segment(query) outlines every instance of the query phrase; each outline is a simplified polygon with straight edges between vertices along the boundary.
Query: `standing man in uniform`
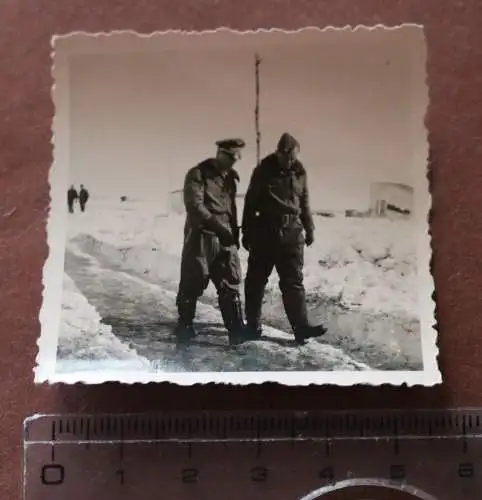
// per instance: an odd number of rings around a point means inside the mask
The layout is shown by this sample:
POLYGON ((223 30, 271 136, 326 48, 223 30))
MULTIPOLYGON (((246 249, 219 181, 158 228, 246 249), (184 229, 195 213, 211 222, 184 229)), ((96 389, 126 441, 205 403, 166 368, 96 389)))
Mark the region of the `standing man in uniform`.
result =
POLYGON ((242 242, 244 248, 249 251, 248 266, 245 282, 245 308, 248 337, 255 339, 261 336, 261 322, 262 302, 266 285, 274 267, 279 275, 279 282, 286 314, 298 344, 303 344, 307 338, 320 336, 326 333, 326 329, 321 325, 309 325, 303 278, 304 254, 304 245, 310 246, 314 241, 314 224, 310 208, 306 171, 298 159, 299 143, 289 133, 284 133, 279 140, 276 151, 266 156, 254 170, 246 193, 242 224, 243 237, 242 242))
POLYGON ((238 252, 239 246, 239 232, 236 199, 238 174, 233 168, 235 163, 240 159, 245 143, 243 139, 225 139, 217 142, 217 155, 213 158, 208 158, 190 169, 185 176, 183 195, 186 213, 179 288, 176 301, 179 317, 176 332, 179 342, 187 342, 196 335, 193 324, 197 301, 212 280, 217 290, 218 301, 224 324, 228 330, 230 343, 235 344, 241 339, 244 329, 244 325, 239 288, 242 277, 238 252))
POLYGON ((76 190, 74 185, 71 185, 67 192, 67 200, 69 213, 73 213, 74 211, 74 204, 77 199, 78 199, 78 195, 77 190, 76 190))
POLYGON ((89 193, 85 188, 83 184, 80 185, 79 198, 79 202, 81 210, 83 213, 85 211, 86 205, 89 198, 89 193))

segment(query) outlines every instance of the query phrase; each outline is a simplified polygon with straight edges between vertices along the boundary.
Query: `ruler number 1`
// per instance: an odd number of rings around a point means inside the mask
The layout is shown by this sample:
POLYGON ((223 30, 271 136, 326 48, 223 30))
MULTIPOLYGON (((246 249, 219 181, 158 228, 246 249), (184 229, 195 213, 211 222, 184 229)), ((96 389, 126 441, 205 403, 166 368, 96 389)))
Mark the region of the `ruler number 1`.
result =
POLYGON ((124 470, 122 469, 118 469, 117 471, 116 469, 116 474, 119 478, 120 484, 124 484, 125 480, 124 475, 124 470))

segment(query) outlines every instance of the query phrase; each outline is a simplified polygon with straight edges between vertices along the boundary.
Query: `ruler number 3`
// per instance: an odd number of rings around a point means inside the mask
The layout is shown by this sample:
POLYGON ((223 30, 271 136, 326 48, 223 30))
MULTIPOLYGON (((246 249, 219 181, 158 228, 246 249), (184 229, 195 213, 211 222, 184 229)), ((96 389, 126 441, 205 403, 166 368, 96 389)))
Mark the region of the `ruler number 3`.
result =
POLYGON ((186 468, 188 469, 183 469, 181 473, 181 481, 186 484, 193 483, 197 483, 199 479, 199 470, 195 468, 186 468))

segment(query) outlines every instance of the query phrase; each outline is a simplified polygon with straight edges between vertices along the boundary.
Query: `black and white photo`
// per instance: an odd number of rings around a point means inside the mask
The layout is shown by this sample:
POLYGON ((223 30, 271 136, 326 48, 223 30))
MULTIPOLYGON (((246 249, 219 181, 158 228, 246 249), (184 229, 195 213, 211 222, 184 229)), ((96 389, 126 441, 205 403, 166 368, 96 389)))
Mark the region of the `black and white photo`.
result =
POLYGON ((203 33, 167 32, 141 36, 132 32, 104 34, 77 33, 53 38, 52 62, 54 115, 52 129, 51 207, 48 224, 49 254, 44 270, 44 290, 36 381, 75 383, 171 381, 183 385, 214 382, 238 384, 277 382, 287 385, 330 384, 385 384, 432 385, 442 382, 437 357, 429 228, 428 139, 424 120, 429 103, 424 32, 421 26, 405 25, 396 27, 308 28, 291 32, 276 30, 240 33, 224 29, 203 33))

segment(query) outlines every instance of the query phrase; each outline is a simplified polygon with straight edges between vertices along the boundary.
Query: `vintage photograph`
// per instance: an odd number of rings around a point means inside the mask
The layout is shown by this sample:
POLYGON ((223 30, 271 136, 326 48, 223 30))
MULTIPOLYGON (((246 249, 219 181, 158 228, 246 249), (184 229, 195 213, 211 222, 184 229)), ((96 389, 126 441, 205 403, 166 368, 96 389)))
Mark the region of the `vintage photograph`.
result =
POLYGON ((44 270, 44 291, 35 381, 77 383, 170 381, 183 385, 211 382, 237 384, 276 382, 288 385, 329 384, 386 384, 431 385, 442 382, 437 361, 429 223, 428 142, 425 120, 429 99, 426 71, 427 50, 422 26, 406 25, 395 27, 308 28, 291 32, 279 30, 239 32, 223 29, 202 33, 165 32, 142 36, 132 32, 101 34, 77 33, 55 37, 52 42, 52 97, 55 108, 52 127, 53 163, 50 174, 51 206, 48 222, 49 255, 44 270))

